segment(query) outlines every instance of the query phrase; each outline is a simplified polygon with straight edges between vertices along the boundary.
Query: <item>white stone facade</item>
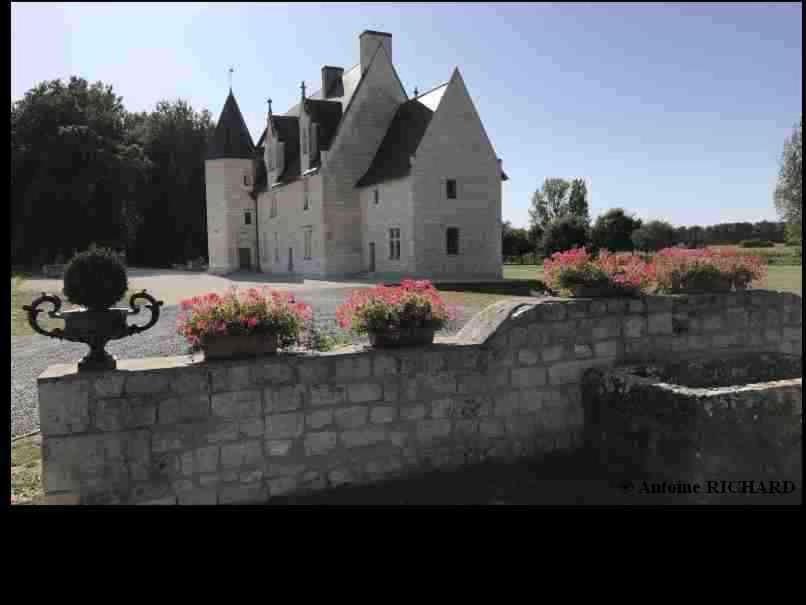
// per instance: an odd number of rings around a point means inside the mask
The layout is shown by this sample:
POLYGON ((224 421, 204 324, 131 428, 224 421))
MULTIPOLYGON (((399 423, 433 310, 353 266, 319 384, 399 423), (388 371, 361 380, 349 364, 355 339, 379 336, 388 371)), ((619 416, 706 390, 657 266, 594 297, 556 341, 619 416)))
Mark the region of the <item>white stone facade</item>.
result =
MULTIPOLYGON (((279 128, 269 126, 253 156, 258 159, 212 159, 206 163, 208 230, 211 272, 224 273, 243 267, 244 247, 249 249, 251 269, 273 274, 316 277, 340 277, 361 275, 496 279, 501 277, 501 191, 503 172, 458 69, 438 93, 409 99, 392 64, 392 37, 380 32, 366 32, 360 36, 360 64, 347 71, 327 66, 327 79, 343 78, 343 91, 334 99, 343 105, 332 138, 322 134, 328 127, 318 123, 309 130, 312 118, 304 101, 281 117, 293 121, 301 140, 290 145, 279 128), (379 150, 392 129, 401 109, 408 103, 423 103, 418 109, 430 120, 414 141, 401 144, 396 161, 401 174, 375 175, 370 184, 360 183, 371 172, 384 169, 379 150), (258 161, 265 166, 265 184, 253 191, 242 185, 246 173, 249 184, 259 180, 258 161), (458 229, 458 249, 448 250, 448 229, 458 229), (456 196, 446 199, 447 180, 455 181, 456 196), (244 213, 252 210, 252 224, 245 224, 244 213), (313 147, 318 145, 320 160, 314 164, 313 147)), ((327 105, 330 95, 322 89, 309 97, 327 105)))

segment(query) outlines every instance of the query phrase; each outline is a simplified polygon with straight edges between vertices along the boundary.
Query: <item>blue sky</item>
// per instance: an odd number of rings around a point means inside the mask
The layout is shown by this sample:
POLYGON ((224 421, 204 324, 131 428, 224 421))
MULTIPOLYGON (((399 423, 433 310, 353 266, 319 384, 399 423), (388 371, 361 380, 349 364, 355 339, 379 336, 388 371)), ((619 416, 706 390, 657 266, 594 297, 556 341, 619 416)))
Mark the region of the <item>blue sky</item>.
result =
POLYGON ((12 101, 41 81, 77 75, 113 85, 129 110, 151 110, 159 99, 186 99, 197 109, 208 108, 217 119, 228 91, 228 66, 234 65, 233 89, 255 140, 265 124, 266 97, 273 97, 275 111, 284 111, 298 100, 300 80, 307 80, 310 92, 318 88, 322 64, 350 67, 358 62, 358 36, 365 28, 393 33, 393 60, 409 93, 417 86, 422 91, 447 80, 458 65, 493 144, 511 180, 504 184, 503 218, 526 227, 531 193, 548 177, 584 177, 588 182, 593 216, 618 205, 646 219, 664 219, 680 225, 776 219, 772 198, 782 146, 802 112, 802 7, 799 3, 757 4, 416 3, 357 4, 189 3, 176 4, 12 3, 12 101))

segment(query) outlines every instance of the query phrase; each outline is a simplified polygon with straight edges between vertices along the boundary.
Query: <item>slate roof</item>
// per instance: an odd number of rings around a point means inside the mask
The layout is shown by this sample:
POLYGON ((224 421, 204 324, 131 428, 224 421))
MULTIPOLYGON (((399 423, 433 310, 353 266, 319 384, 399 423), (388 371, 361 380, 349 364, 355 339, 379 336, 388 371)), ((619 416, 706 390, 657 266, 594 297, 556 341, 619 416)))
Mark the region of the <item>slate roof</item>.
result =
POLYGON ((237 158, 246 159, 253 159, 255 149, 249 132, 234 96, 230 90, 209 145, 207 159, 237 158))
POLYGON ((412 99, 400 105, 382 141, 368 170, 355 185, 359 187, 365 187, 384 181, 407 176, 410 171, 410 157, 414 155, 430 122, 434 112, 416 99, 412 99))

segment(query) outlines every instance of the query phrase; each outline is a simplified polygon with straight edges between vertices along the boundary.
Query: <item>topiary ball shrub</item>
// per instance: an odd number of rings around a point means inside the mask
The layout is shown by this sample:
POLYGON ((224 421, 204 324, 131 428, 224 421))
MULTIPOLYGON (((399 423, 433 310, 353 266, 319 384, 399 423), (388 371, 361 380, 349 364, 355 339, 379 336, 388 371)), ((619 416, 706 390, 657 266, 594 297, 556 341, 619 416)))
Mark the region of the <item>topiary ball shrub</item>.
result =
POLYGON ((78 254, 69 262, 64 274, 64 294, 71 303, 79 305, 91 310, 105 310, 121 299, 128 287, 127 274, 124 266, 117 255, 111 250, 100 248, 93 248, 78 254))

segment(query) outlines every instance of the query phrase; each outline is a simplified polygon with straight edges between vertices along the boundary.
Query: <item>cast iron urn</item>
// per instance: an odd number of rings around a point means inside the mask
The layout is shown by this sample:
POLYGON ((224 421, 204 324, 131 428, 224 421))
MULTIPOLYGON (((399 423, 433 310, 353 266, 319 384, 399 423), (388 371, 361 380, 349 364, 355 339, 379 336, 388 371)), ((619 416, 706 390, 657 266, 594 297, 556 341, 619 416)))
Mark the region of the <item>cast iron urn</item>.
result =
POLYGON ((77 342, 82 342, 90 346, 90 352, 78 364, 79 372, 116 369, 116 359, 105 350, 105 346, 108 341, 119 339, 145 331, 155 325, 159 318, 159 309, 164 301, 158 301, 143 290, 132 295, 129 300, 129 308, 87 309, 82 308, 60 312, 62 301, 58 296, 44 293, 30 304, 23 307, 28 316, 28 322, 37 333, 50 337, 77 342), (150 312, 150 320, 143 326, 127 325, 126 316, 139 315, 141 306, 134 302, 138 299, 144 299, 150 312), (57 328, 47 331, 37 324, 37 318, 41 312, 46 312, 49 317, 64 320, 64 328, 57 328), (49 312, 37 307, 45 303, 51 303, 54 307, 49 312))

